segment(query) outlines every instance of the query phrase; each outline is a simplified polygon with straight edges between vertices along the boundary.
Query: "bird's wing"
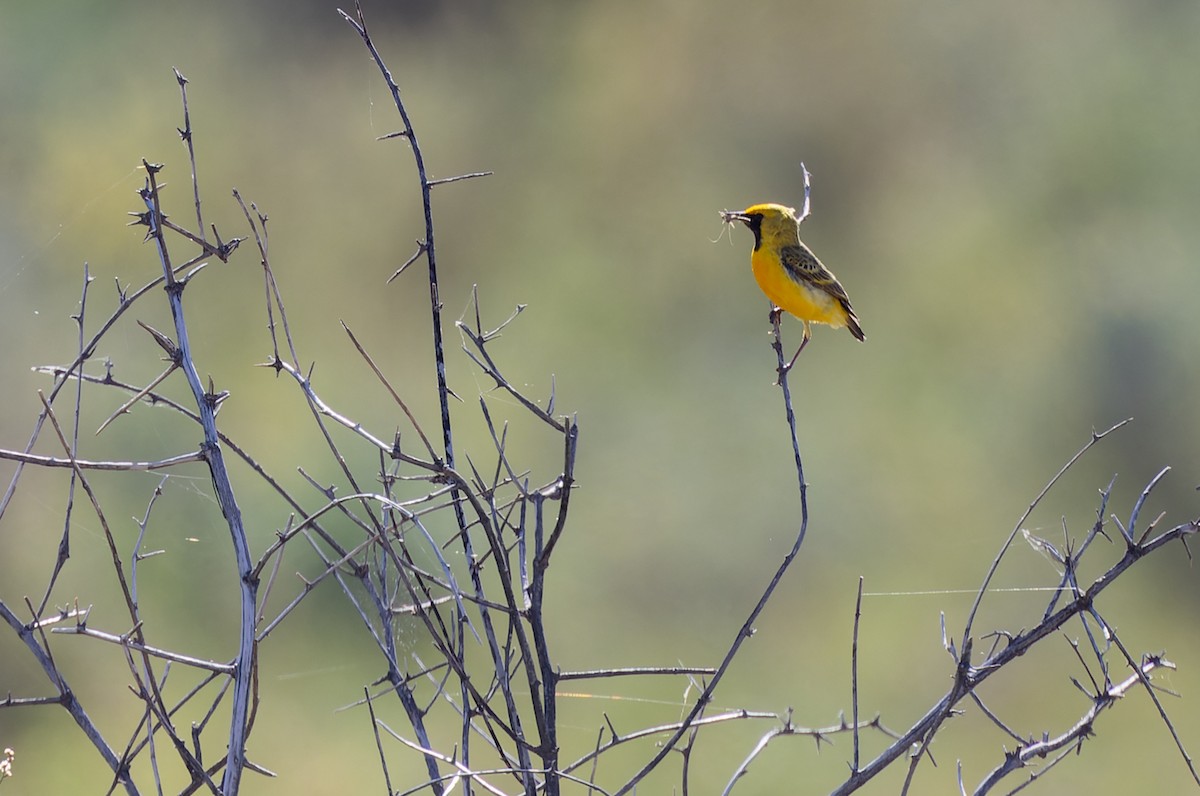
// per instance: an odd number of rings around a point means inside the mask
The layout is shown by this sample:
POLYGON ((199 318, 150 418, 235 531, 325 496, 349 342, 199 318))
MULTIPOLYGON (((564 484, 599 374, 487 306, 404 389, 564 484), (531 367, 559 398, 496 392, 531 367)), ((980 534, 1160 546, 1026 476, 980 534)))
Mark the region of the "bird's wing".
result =
POLYGON ((850 309, 848 295, 836 278, 816 257, 805 245, 801 244, 797 246, 784 246, 781 251, 781 259, 790 278, 797 282, 817 290, 827 293, 837 300, 848 310, 850 309))

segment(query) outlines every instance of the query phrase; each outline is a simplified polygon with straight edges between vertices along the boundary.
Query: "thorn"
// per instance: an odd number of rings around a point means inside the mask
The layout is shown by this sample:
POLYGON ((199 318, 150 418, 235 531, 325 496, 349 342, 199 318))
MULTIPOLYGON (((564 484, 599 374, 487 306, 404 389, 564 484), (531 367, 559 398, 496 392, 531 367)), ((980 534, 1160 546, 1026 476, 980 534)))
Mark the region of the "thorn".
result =
POLYGON ((180 352, 176 344, 166 335, 160 332, 142 321, 137 320, 138 325, 147 331, 161 348, 166 352, 170 361, 178 361, 180 352))

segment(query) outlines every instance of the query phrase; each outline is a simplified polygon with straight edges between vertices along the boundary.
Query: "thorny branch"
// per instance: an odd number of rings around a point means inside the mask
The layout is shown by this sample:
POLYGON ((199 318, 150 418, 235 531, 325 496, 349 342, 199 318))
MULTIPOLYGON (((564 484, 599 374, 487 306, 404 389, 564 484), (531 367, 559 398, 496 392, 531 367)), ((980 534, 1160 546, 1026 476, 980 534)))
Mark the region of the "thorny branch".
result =
MULTIPOLYGON (((332 462, 335 482, 318 481, 319 469, 305 461, 293 487, 216 426, 217 410, 227 394, 202 381, 192 354, 183 298, 192 280, 212 277, 207 261, 228 260, 242 241, 205 231, 186 79, 178 71, 196 227, 188 230, 165 213, 159 164, 143 161, 147 179, 133 224, 146 227, 163 274, 134 291, 118 287, 116 309, 88 336, 89 275, 85 265, 76 354, 66 366, 39 369, 54 380, 24 450, 0 452, 17 467, 0 505, 1 520, 26 466, 63 470, 69 480, 60 548, 40 606, 26 600, 23 618, 0 600, 0 614, 46 677, 52 696, 7 696, 0 708, 53 704, 65 708, 112 772, 112 788, 165 791, 163 749, 173 750, 186 780, 179 792, 238 793, 244 772, 271 773, 246 755, 258 708, 259 651, 317 590, 339 592, 380 656, 382 673, 352 708, 363 710, 389 793, 452 791, 559 796, 566 782, 616 796, 632 792, 674 752, 681 753, 683 793, 702 749, 697 741, 734 722, 775 721, 730 775, 725 794, 754 774, 753 767, 777 739, 802 735, 820 743, 849 732, 854 747, 849 776, 833 793, 852 793, 899 760, 908 759, 907 792, 935 736, 968 698, 1017 746, 983 780, 975 793, 986 793, 1008 775, 1049 759, 1032 777, 1041 776, 1087 739, 1100 715, 1139 684, 1153 701, 1194 778, 1195 770, 1150 678, 1157 669, 1174 667, 1161 654, 1134 659, 1098 606, 1103 592, 1141 559, 1198 531, 1197 519, 1160 532, 1140 517, 1165 469, 1144 488, 1117 540, 1124 554, 1089 584, 1079 576, 1080 559, 1098 549, 1113 484, 1104 491, 1095 524, 1082 544, 1057 546, 1028 534, 1023 524, 1066 470, 1122 423, 1094 436, 1032 502, 991 563, 957 644, 944 643, 954 662, 951 688, 908 731, 892 733, 878 717, 860 722, 858 658, 861 581, 851 651, 851 718, 823 728, 801 728, 792 715, 742 708, 712 713, 714 696, 801 549, 809 527, 808 491, 778 313, 773 316, 772 342, 797 481, 799 516, 793 543, 713 666, 625 666, 564 672, 556 656, 547 577, 553 554, 566 544, 579 438, 577 418, 555 412, 554 390, 546 399, 530 397, 507 377, 498 349, 503 331, 524 307, 490 329, 474 294, 474 322, 458 322, 465 357, 505 400, 480 395, 478 407, 491 448, 457 458, 444 346, 432 189, 490 172, 431 180, 408 109, 357 8, 342 15, 362 40, 389 88, 402 128, 383 140, 408 142, 422 195, 424 238, 389 283, 414 262, 426 262, 441 446, 436 446, 420 425, 421 405, 366 339, 342 325, 383 401, 397 409, 397 427, 381 433, 325 400, 313 366, 300 360, 271 258, 267 215, 233 191, 258 253, 271 354, 265 364, 310 412, 313 432, 332 462), (226 661, 154 643, 140 574, 163 558, 151 548, 158 502, 179 468, 205 463, 213 494, 230 533, 240 600, 237 649, 226 661), (1072 646, 1086 675, 1090 705, 1075 726, 1041 740, 1008 727, 1002 706, 984 705, 978 686, 1077 618, 1089 643, 1072 646), (559 732, 560 683, 634 676, 685 677, 691 694, 675 722, 621 732, 605 714, 592 743, 578 749, 559 732), (128 616, 128 629, 112 632, 90 626, 88 608, 48 609, 68 560, 75 489, 82 489, 98 519, 128 616), (83 458, 79 431, 84 389, 121 396, 101 428, 153 407, 203 434, 199 448, 156 460, 83 458), (1058 588, 1036 625, 1019 633, 995 632, 986 653, 975 628, 976 615, 1016 537, 1024 535, 1060 567, 1058 588), (120 744, 109 743, 72 690, 50 643, 67 636, 122 655, 142 716, 120 744), (173 318, 169 334, 143 325, 169 362, 158 377, 140 385, 85 371, 100 342, 134 306, 161 284, 173 318), (94 471, 165 471, 148 502, 132 544, 108 524, 94 471), (276 535, 254 556, 225 453, 276 500, 276 535), (510 406, 555 438, 559 457, 550 474, 536 475, 514 460, 506 417, 510 406), (894 740, 877 758, 860 767, 860 733, 868 727, 894 740), (60 426, 55 400, 71 381, 75 387, 73 426, 60 426), (401 782, 393 755, 415 756, 424 772, 416 784, 401 782), (58 456, 32 452, 47 422, 57 438, 58 456), (646 753, 625 770, 610 751, 638 744, 646 753), (1115 646, 1130 674, 1114 684, 1108 655, 1115 646), (166 394, 177 373, 186 381, 191 406, 166 394), (316 565, 289 582, 284 556, 316 565), (392 696, 413 738, 391 728, 392 696), (227 715, 229 732, 210 731, 213 718, 227 715), (179 265, 178 245, 197 248, 179 265), (361 469, 362 453, 377 464, 361 469), (416 632, 421 651, 405 640, 416 632)), ((804 167, 804 217, 809 211, 808 171, 804 167)))

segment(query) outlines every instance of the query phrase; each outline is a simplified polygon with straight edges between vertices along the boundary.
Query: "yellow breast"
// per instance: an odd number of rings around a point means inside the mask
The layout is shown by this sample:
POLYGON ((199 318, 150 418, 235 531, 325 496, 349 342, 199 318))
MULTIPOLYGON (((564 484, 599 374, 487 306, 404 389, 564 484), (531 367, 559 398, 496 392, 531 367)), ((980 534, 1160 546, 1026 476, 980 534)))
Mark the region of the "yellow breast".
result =
POLYGON ((759 286, 772 302, 799 319, 806 321, 827 324, 834 328, 846 326, 846 313, 838 301, 825 292, 805 285, 790 278, 777 258, 763 247, 752 253, 752 271, 759 286))

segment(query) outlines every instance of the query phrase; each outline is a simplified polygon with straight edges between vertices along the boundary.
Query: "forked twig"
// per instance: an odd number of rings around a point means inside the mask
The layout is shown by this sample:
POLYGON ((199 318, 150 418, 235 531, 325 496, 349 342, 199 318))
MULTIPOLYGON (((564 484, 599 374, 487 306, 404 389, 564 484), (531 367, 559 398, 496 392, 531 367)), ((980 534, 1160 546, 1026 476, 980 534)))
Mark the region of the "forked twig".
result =
POLYGON ((661 763, 698 717, 713 695, 743 644, 753 634, 753 625, 768 603, 792 563, 798 555, 807 533, 808 521, 807 488, 796 428, 795 413, 792 405, 789 381, 783 353, 779 321, 779 316, 775 315, 772 347, 776 355, 786 417, 790 433, 798 482, 801 514, 799 528, 793 545, 782 561, 725 653, 723 659, 680 725, 658 752, 615 792, 614 796, 631 792, 634 787, 661 763))

